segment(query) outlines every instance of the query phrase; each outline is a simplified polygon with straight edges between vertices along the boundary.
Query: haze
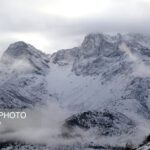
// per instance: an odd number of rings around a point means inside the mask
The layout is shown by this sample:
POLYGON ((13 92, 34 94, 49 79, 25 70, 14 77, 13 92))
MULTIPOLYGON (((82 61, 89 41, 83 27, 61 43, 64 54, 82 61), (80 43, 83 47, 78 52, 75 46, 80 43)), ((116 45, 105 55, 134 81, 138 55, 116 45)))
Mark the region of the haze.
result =
POLYGON ((85 35, 92 32, 149 32, 150 8, 150 0, 35 0, 0 0, 0 15, 1 19, 0 24, 0 52, 4 51, 10 43, 18 41, 24 41, 29 43, 47 53, 52 53, 60 49, 70 48, 76 46, 80 45, 85 35))

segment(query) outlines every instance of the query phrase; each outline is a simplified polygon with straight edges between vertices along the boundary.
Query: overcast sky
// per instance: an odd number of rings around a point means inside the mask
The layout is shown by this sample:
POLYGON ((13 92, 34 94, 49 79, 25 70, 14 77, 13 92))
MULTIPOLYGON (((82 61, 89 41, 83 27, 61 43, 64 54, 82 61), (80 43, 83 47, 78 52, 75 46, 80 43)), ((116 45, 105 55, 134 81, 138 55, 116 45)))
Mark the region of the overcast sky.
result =
POLYGON ((0 0, 0 50, 3 51, 11 43, 19 40, 27 42, 33 45, 37 48, 47 53, 51 53, 57 50, 65 48, 69 48, 80 45, 85 35, 92 32, 150 32, 150 0, 0 0))

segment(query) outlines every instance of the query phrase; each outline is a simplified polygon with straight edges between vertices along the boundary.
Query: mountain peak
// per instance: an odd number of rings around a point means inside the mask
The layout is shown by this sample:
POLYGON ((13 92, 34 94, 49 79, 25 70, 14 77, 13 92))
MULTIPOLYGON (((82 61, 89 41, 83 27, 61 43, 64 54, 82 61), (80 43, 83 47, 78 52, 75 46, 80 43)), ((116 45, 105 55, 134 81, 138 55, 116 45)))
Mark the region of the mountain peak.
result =
POLYGON ((23 41, 17 41, 17 42, 10 44, 10 46, 8 47, 14 48, 23 47, 27 47, 29 45, 23 41))
POLYGON ((28 64, 32 70, 40 72, 45 72, 44 70, 50 67, 48 65, 49 60, 46 54, 45 54, 34 47, 33 46, 22 41, 19 41, 12 44, 10 44, 6 51, 3 54, 1 58, 1 62, 10 66, 17 64, 17 66, 18 68, 18 65, 22 65, 22 63, 24 64, 28 64))
POLYGON ((90 49, 94 46, 98 47, 98 46, 104 38, 104 34, 100 33, 93 33, 89 34, 86 36, 85 37, 81 45, 81 47, 84 49, 88 49, 86 48, 90 49))
POLYGON ((35 48, 32 46, 22 41, 20 41, 13 43, 12 45, 11 43, 5 52, 4 52, 3 56, 7 55, 12 57, 15 58, 27 55, 32 53, 32 52, 35 48))

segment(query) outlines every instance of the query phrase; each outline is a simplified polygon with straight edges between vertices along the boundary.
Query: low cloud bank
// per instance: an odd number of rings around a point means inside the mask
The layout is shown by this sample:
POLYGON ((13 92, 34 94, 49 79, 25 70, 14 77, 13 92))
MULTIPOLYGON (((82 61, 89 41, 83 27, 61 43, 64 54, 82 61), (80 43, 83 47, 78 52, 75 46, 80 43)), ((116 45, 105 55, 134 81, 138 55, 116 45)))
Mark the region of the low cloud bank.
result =
POLYGON ((72 115, 71 114, 71 113, 65 110, 55 103, 50 103, 52 104, 47 104, 47 106, 37 107, 32 110, 28 110, 26 111, 27 115, 27 119, 7 119, 1 120, 2 124, 0 126, 0 141, 18 141, 27 143, 44 144, 52 146, 62 145, 69 144, 80 143, 84 144, 85 143, 89 143, 92 141, 97 144, 100 145, 114 145, 114 146, 118 145, 123 146, 127 143, 133 143, 138 145, 144 138, 147 133, 150 133, 149 130, 149 122, 145 121, 137 126, 137 130, 135 133, 119 136, 114 136, 110 137, 104 136, 100 136, 96 135, 94 129, 88 130, 90 131, 85 131, 78 128, 75 128, 75 136, 68 138, 62 136, 63 125, 65 120, 72 115), (80 135, 81 136, 76 136, 76 135, 80 135))

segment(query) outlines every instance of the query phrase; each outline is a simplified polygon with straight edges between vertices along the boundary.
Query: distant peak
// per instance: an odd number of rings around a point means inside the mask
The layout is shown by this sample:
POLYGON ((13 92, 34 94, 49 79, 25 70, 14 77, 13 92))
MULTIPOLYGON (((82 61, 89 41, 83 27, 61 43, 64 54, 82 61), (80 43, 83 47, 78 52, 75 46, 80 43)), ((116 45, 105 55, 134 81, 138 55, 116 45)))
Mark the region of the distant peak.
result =
POLYGON ((105 42, 110 43, 120 43, 122 41, 126 41, 131 43, 138 42, 143 41, 141 42, 149 43, 150 39, 150 34, 138 33, 91 33, 86 36, 85 37, 81 45, 81 48, 86 49, 92 49, 96 47, 96 48, 100 47, 101 44, 105 42))
POLYGON ((22 41, 20 41, 10 44, 6 51, 5 50, 4 55, 8 55, 12 57, 20 57, 20 56, 29 54, 29 51, 32 51, 29 49, 31 49, 29 45, 29 44, 26 43, 22 41))
POLYGON ((84 49, 88 49, 86 48, 91 49, 92 49, 93 46, 98 46, 104 38, 104 34, 100 33, 93 33, 89 34, 86 36, 85 37, 81 45, 81 47, 84 49))
POLYGON ((44 74, 45 70, 50 67, 49 66, 48 64, 49 60, 46 54, 43 53, 31 45, 26 43, 22 41, 19 41, 12 44, 10 44, 6 51, 3 54, 0 60, 3 64, 6 64, 10 66, 15 66, 15 69, 17 69, 20 64, 22 68, 23 65, 27 65, 29 69, 27 70, 30 71, 37 72, 41 74, 44 74))
POLYGON ((98 48, 101 44, 102 43, 105 41, 110 42, 116 42, 121 40, 123 36, 123 34, 117 33, 91 33, 86 36, 85 37, 81 45, 81 47, 84 49, 88 49, 86 48, 91 49, 94 47, 97 47, 98 48))
POLYGON ((105 37, 105 34, 103 33, 91 33, 87 35, 86 35, 84 39, 84 41, 87 40, 94 39, 98 38, 101 39, 105 37))
POLYGON ((23 41, 19 41, 14 43, 13 43, 9 45, 8 49, 17 48, 27 48, 28 46, 28 44, 23 41))
POLYGON ((8 56, 12 58, 20 58, 25 57, 23 58, 33 56, 37 57, 41 55, 45 55, 44 53, 37 49, 33 46, 29 44, 22 41, 20 41, 10 44, 6 50, 3 54, 2 57, 4 57, 8 56))

